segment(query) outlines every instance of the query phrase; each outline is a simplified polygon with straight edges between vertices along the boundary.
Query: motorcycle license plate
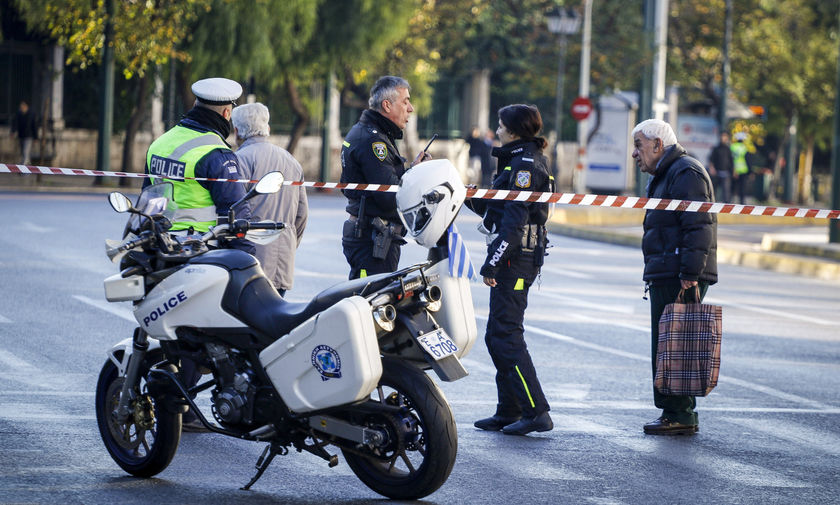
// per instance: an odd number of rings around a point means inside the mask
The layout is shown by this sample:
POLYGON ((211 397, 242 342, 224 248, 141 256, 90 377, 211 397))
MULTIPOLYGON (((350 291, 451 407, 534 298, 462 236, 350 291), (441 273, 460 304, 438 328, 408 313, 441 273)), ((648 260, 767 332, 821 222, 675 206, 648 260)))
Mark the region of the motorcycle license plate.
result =
POLYGON ((446 333, 443 329, 438 329, 431 332, 418 336, 417 340, 421 347, 436 360, 442 359, 458 351, 458 347, 450 337, 446 333))

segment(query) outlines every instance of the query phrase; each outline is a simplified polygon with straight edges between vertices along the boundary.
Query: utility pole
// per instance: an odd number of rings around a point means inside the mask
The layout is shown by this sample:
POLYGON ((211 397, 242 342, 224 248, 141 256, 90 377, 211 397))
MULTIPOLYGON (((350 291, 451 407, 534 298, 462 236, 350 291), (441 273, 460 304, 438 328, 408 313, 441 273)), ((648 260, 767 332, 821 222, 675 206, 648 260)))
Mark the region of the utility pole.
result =
MULTIPOLYGON (((97 170, 106 171, 110 170, 110 143, 112 131, 113 115, 114 67, 114 26, 115 0, 105 0, 105 11, 106 17, 104 31, 104 47, 101 68, 101 79, 100 114, 97 151, 97 170)), ((101 179, 97 178, 96 183, 101 184, 101 179)))
MULTIPOLYGON (((644 23, 643 34, 645 53, 645 64, 641 70, 640 97, 640 101, 637 119, 637 123, 653 117, 652 103, 653 101, 652 60, 654 45, 655 9, 655 0, 644 0, 643 7, 643 13, 644 23)), ((642 196, 647 182, 647 175, 639 171, 635 173, 635 177, 636 185, 635 189, 636 195, 642 196)))
POLYGON ((723 46, 723 52, 722 73, 720 99, 719 103, 718 112, 719 133, 727 131, 728 123, 727 111, 728 87, 730 76, 730 51, 733 25, 732 10, 732 0, 726 0, 725 13, 725 28, 723 46))
MULTIPOLYGON (((579 97, 588 98, 590 85, 590 63, 591 41, 591 22, 592 6, 593 0, 585 0, 584 9, 582 45, 581 58, 580 80, 579 97)), ((573 179, 574 192, 578 193, 585 193, 586 183, 585 179, 587 162, 587 138, 589 134, 589 119, 584 119, 578 122, 578 139, 579 143, 578 162, 573 179)))
MULTIPOLYGON (((836 209, 840 208, 840 42, 838 48, 837 81, 836 79, 833 131, 833 139, 831 155, 831 169, 832 179, 831 208, 836 209)), ((840 242, 840 219, 831 219, 829 222, 829 242, 834 243, 840 242)), ((838 26, 840 26, 840 13, 838 16, 838 26)))
POLYGON ((331 117, 333 106, 332 101, 333 89, 335 86, 335 73, 330 69, 325 85, 324 96, 323 127, 322 130, 322 150, 321 155, 320 178, 320 182, 327 182, 329 176, 331 139, 330 136, 331 117))
POLYGON ((655 37, 656 55, 653 61, 653 78, 654 94, 652 103, 653 117, 660 120, 664 120, 664 114, 667 109, 667 104, 665 100, 665 82, 667 55, 668 8, 669 0, 656 0, 655 23, 655 37))

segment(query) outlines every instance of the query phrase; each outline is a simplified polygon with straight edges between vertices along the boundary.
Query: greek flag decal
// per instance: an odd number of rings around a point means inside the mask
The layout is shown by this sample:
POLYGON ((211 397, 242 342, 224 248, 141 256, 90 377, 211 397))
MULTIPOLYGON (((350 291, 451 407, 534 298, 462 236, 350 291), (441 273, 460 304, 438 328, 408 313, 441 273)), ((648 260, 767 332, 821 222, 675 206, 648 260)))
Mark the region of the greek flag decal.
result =
POLYGON ((452 277, 462 277, 466 276, 469 280, 477 277, 474 267, 471 261, 465 244, 463 238, 458 232, 454 222, 450 226, 448 230, 449 264, 449 272, 452 277))

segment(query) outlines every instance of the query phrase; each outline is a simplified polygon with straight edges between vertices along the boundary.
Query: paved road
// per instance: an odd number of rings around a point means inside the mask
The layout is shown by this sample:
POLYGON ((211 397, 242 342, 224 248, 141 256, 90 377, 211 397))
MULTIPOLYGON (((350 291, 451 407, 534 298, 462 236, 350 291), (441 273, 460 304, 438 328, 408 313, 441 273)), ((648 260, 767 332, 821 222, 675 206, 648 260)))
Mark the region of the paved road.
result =
MULTIPOLYGON (((840 332, 840 291, 835 283, 737 267, 721 266, 721 283, 710 289, 708 301, 724 305, 723 369, 719 387, 699 403, 701 433, 691 438, 644 437, 641 424, 658 416, 651 403, 648 345, 649 317, 641 280, 641 253, 629 248, 552 236, 552 248, 539 287, 533 289, 526 319, 528 343, 553 410, 554 432, 521 438, 475 430, 471 422, 492 412, 495 404, 494 371, 481 340, 465 360, 471 376, 454 383, 441 385, 452 405, 459 432, 459 457, 449 480, 427 503, 592 503, 596 504, 685 503, 835 503, 840 492, 840 332)), ((104 255, 103 239, 119 237, 125 218, 112 212, 104 196, 23 194, 0 194, 0 283, 0 503, 373 503, 381 499, 357 480, 343 462, 333 469, 309 453, 279 457, 250 493, 237 490, 249 479, 262 446, 216 435, 185 434, 171 466, 153 480, 128 477, 110 459, 99 440, 93 408, 95 381, 109 345, 130 335, 133 326, 126 305, 105 304, 101 281, 116 270, 104 255)), ((328 195, 311 194, 311 221, 299 253, 292 301, 303 301, 344 278, 346 269, 337 239, 343 214, 343 199, 328 195)), ((457 221, 477 262, 482 257, 483 242, 475 230, 477 219, 465 212, 457 221)), ((486 322, 487 289, 477 282, 472 289, 480 326, 486 322)), ((406 247, 403 265, 424 258, 423 249, 406 247)))

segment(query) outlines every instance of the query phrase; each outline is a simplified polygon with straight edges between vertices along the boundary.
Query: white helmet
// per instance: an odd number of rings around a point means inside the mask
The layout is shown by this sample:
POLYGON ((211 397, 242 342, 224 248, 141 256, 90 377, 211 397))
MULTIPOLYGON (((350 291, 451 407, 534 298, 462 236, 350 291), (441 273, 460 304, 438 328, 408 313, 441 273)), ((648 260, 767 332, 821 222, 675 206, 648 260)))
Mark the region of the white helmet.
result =
POLYGON ((396 197, 397 209, 409 236, 422 246, 429 248, 434 247, 456 216, 465 199, 466 190, 456 169, 448 159, 438 159, 424 162, 416 165, 403 175, 396 197))

